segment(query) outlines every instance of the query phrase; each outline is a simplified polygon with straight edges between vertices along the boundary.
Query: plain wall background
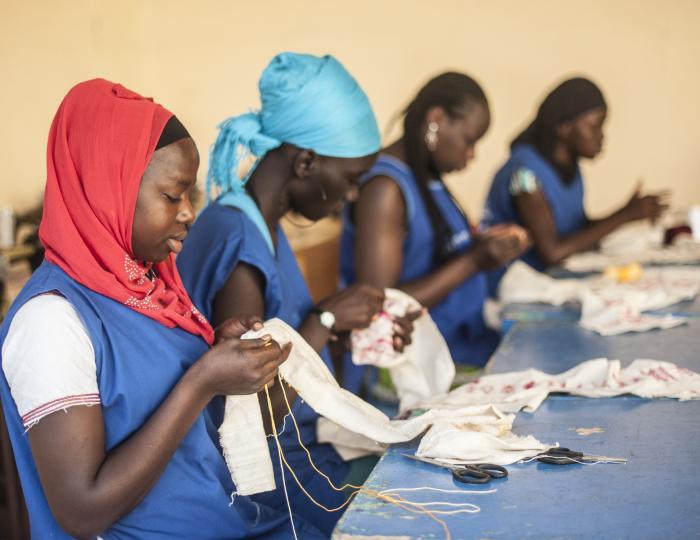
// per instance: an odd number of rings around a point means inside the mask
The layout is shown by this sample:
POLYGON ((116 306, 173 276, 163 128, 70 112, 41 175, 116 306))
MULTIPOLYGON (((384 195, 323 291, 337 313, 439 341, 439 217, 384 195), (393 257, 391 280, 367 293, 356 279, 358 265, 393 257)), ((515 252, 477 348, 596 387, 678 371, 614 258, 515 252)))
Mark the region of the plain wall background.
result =
POLYGON ((488 94, 492 109, 492 127, 477 149, 477 159, 467 170, 448 179, 456 194, 472 217, 477 219, 492 175, 506 158, 508 141, 531 119, 541 98, 563 77, 582 73, 600 84, 610 105, 604 153, 594 162, 585 162, 588 210, 597 216, 626 202, 640 176, 648 189, 672 188, 676 206, 700 202, 698 163, 700 112, 700 2, 693 0, 647 1, 597 0, 463 1, 355 0, 351 2, 298 0, 215 1, 135 0, 0 0, 0 119, 1 204, 10 204, 21 210, 40 200, 45 178, 45 145, 50 122, 63 95, 76 82, 101 75, 154 98, 176 113, 194 136, 203 157, 199 180, 204 179, 208 149, 215 139, 217 122, 258 105, 257 78, 273 55, 283 50, 335 54, 356 77, 372 101, 382 129, 429 77, 445 70, 462 70, 478 79, 488 94))

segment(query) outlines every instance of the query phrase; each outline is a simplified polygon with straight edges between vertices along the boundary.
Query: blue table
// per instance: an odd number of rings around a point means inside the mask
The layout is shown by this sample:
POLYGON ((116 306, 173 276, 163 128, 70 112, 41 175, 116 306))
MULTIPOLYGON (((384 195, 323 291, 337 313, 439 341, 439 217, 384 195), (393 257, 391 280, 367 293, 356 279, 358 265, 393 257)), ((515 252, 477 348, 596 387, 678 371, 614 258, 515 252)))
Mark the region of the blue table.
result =
MULTIPOLYGON (((514 432, 585 451, 629 458, 628 465, 575 465, 563 467, 534 463, 509 466, 510 478, 492 483, 499 492, 486 495, 451 495, 431 493, 403 493, 413 501, 473 502, 481 507, 481 513, 444 517, 454 538, 688 538, 700 535, 700 401, 681 403, 670 399, 651 400, 629 397, 598 399, 552 396, 534 414, 520 413, 515 421, 514 432), (598 427, 604 432, 581 437, 575 429, 598 427)), ((700 320, 674 329, 605 338, 585 330, 573 322, 552 320, 533 323, 518 323, 508 335, 490 363, 491 373, 533 367, 557 373, 591 357, 620 358, 624 363, 640 357, 670 360, 700 372, 700 320)), ((354 501, 336 528, 336 537, 344 540, 369 535, 415 538, 445 538, 442 529, 435 522, 362 495, 354 501)), ((401 452, 414 452, 417 442, 393 446, 378 464, 366 484, 369 489, 428 486, 459 490, 448 472, 401 457, 401 452)), ((485 491, 489 487, 468 488, 485 491)))
POLYGON ((558 373, 566 370, 585 360, 602 357, 622 360, 624 365, 637 358, 646 358, 669 361, 700 372, 700 319, 690 319, 686 324, 666 330, 653 330, 648 332, 623 334, 616 336, 603 336, 585 329, 575 322, 563 320, 553 320, 518 322, 505 337, 486 368, 488 373, 498 373, 523 370, 532 367, 551 373, 558 373))

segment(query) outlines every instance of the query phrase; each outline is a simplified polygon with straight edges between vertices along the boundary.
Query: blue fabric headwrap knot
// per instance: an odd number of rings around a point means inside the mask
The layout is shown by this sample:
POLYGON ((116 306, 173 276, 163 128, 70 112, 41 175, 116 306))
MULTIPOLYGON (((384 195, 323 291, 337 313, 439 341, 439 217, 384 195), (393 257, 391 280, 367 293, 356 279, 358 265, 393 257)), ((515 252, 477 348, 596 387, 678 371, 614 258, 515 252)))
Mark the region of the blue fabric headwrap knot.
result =
POLYGON ((347 70, 332 56, 317 57, 312 55, 286 52, 275 56, 260 77, 259 86, 262 106, 261 110, 229 118, 219 125, 220 131, 211 153, 207 178, 207 194, 211 193, 213 186, 218 188, 220 204, 238 207, 252 218, 272 249, 272 240, 254 201, 247 195, 244 186, 257 164, 266 153, 285 143, 313 151, 322 156, 342 158, 354 158, 366 156, 379 151, 381 144, 378 126, 367 96, 347 70), (251 155, 254 159, 245 177, 240 175, 241 165, 249 160, 251 155))

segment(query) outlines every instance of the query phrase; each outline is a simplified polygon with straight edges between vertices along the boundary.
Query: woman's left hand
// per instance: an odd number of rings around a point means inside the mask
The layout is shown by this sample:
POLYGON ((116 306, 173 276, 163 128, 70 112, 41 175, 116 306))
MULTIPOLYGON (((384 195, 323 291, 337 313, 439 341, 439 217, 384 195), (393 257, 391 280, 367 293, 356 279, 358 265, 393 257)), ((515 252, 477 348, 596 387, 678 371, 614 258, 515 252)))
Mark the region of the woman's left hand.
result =
POLYGON ((259 316, 253 315, 243 315, 228 319, 215 329, 215 344, 228 339, 234 338, 239 339, 242 335, 251 330, 259 330, 263 328, 263 321, 259 316))
POLYGON ((412 322, 424 314, 425 310, 424 309, 420 309, 413 312, 406 313, 403 317, 393 317, 393 328, 394 332, 392 340, 394 350, 398 352, 403 352, 404 348, 412 342, 412 335, 414 327, 412 322))

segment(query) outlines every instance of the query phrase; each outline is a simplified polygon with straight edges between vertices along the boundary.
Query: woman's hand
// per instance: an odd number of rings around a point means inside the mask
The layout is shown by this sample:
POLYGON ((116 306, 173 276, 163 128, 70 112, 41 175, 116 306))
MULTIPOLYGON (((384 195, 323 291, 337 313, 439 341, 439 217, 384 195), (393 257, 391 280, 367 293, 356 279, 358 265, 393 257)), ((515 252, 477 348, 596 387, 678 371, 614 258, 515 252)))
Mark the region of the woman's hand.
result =
POLYGON ((197 374, 197 379, 203 391, 211 395, 241 395, 258 393, 266 386, 273 386, 277 374, 279 365, 287 359, 292 346, 290 342, 282 347, 268 335, 255 339, 240 339, 236 337, 228 337, 219 342, 200 358, 193 367, 197 374))
POLYGON ((383 308, 384 296, 383 291, 367 284, 355 284, 327 298, 317 305, 318 310, 331 312, 335 318, 334 332, 342 332, 365 328, 370 324, 374 317, 383 308))
POLYGON ((231 318, 225 321, 215 329, 215 343, 218 343, 224 340, 232 338, 240 338, 242 335, 251 330, 259 330, 263 328, 263 321, 258 315, 242 315, 237 317, 231 318))
POLYGON ((481 270, 492 270, 507 264, 519 256, 532 244, 527 232, 522 227, 512 224, 501 224, 494 226, 475 236, 475 242, 473 250, 478 266, 481 270))
POLYGON ((640 182, 628 203, 621 209, 628 221, 633 221, 647 219, 653 222, 668 208, 668 204, 667 200, 669 195, 667 191, 646 195, 642 195, 642 184, 640 182))
POLYGON ((394 317, 393 320, 394 324, 393 327, 394 333, 392 339, 394 350, 398 352, 403 352, 404 348, 412 342, 412 335, 414 327, 412 322, 414 321, 425 313, 425 309, 420 309, 413 312, 408 312, 402 317, 394 317))

